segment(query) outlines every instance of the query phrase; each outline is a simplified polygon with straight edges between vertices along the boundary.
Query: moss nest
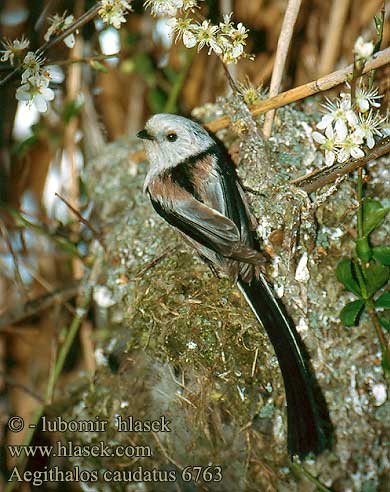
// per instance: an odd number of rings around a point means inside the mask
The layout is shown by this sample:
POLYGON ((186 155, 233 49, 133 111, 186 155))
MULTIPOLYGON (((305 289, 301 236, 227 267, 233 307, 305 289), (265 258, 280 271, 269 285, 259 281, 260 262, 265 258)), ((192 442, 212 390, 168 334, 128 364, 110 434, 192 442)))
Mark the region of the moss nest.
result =
MULTIPOLYGON (((316 486, 292 472, 286 453, 285 397, 280 373, 272 347, 236 288, 225 278, 216 278, 208 268, 156 214, 142 191, 145 166, 131 163, 131 154, 139 149, 139 143, 129 140, 109 144, 87 167, 85 178, 103 232, 105 249, 95 242, 90 252, 98 266, 98 286, 110 294, 110 307, 96 304, 97 338, 100 364, 92 382, 86 378, 69 389, 67 418, 90 419, 97 415, 113 423, 118 415, 157 420, 163 414, 171 423, 171 433, 120 433, 112 424, 104 435, 106 444, 149 445, 153 456, 138 458, 73 458, 74 463, 86 469, 99 468, 125 470, 137 468, 180 471, 188 465, 221 465, 223 481, 199 484, 178 482, 180 490, 247 491, 314 491, 316 486)), ((246 131, 239 133, 239 171, 246 186, 264 191, 263 195, 249 194, 251 206, 262 227, 257 231, 272 256, 269 275, 293 318, 307 347, 335 427, 334 449, 307 463, 305 467, 335 491, 385 491, 390 465, 388 450, 381 442, 390 431, 389 403, 375 401, 373 387, 384 384, 378 357, 378 346, 372 326, 366 318, 357 328, 344 328, 337 314, 349 298, 335 279, 335 267, 341 257, 350 253, 353 243, 350 233, 354 218, 354 176, 347 178, 333 194, 300 229, 295 255, 291 256, 281 244, 273 244, 267 239, 273 230, 280 228, 285 236, 294 229, 295 212, 308 202, 291 189, 286 193, 270 185, 275 171, 282 182, 322 165, 320 153, 316 151, 311 136, 311 125, 317 114, 317 105, 311 101, 302 112, 296 106, 279 110, 271 145, 271 165, 267 182, 259 181, 265 170, 257 164, 264 148, 244 109, 234 99, 223 102, 224 111, 243 121, 246 131), (309 279, 302 281, 295 280, 295 268, 303 254, 308 254, 309 279), (274 200, 283 193, 283 200, 274 200)), ((89 484, 90 490, 103 491, 175 491, 176 484, 167 482, 115 483, 98 482, 89 484)), ((389 182, 382 179, 389 159, 383 158, 369 168, 372 178, 368 192, 379 198, 389 196, 389 182)), ((221 112, 220 104, 197 110, 197 116, 206 119, 221 112)), ((76 437, 81 442, 101 440, 103 435, 80 433, 76 437)), ((238 142, 238 136, 229 130, 218 135, 226 142, 238 142)), ((384 227, 378 241, 389 231, 384 227)))

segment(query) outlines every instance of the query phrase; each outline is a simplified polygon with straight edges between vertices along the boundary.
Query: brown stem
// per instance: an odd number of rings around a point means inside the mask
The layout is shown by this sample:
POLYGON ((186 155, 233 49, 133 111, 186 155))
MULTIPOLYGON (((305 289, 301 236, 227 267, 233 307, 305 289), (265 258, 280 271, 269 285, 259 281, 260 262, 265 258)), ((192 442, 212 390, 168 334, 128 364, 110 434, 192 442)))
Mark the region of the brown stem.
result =
POLYGON ((344 163, 338 163, 330 167, 325 167, 290 181, 288 183, 298 186, 308 193, 315 191, 315 190, 335 181, 338 177, 349 173, 356 169, 361 167, 368 163, 369 161, 374 160, 390 152, 390 136, 383 138, 373 149, 368 151, 364 157, 356 160, 351 160, 344 163))
MULTIPOLYGON (((322 77, 316 80, 289 90, 261 102, 256 105, 250 107, 251 113, 255 116, 273 109, 279 108, 288 104, 292 103, 310 96, 333 88, 353 78, 353 63, 351 65, 322 77)), ((390 63, 390 48, 386 48, 373 56, 365 65, 362 71, 362 75, 374 69, 378 68, 390 63)), ((204 126, 212 132, 216 132, 229 126, 230 122, 229 117, 225 116, 209 122, 204 126)))

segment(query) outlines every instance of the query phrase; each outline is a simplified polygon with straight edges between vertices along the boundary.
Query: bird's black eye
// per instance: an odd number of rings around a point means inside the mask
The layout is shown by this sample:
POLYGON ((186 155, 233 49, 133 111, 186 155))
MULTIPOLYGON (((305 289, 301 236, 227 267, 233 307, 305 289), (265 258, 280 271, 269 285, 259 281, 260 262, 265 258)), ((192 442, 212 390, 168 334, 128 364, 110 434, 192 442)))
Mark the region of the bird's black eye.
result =
POLYGON ((177 140, 177 138, 178 138, 176 133, 175 132, 171 132, 166 135, 166 139, 170 142, 173 142, 177 140))

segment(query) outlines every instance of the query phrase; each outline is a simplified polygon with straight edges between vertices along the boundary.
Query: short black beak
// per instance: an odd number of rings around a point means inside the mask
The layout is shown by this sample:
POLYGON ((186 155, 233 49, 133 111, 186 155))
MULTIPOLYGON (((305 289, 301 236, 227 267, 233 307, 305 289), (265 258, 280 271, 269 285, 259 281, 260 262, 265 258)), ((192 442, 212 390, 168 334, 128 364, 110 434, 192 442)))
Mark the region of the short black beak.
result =
POLYGON ((137 133, 137 137, 141 139, 148 140, 154 140, 153 136, 148 133, 146 129, 143 130, 137 133))

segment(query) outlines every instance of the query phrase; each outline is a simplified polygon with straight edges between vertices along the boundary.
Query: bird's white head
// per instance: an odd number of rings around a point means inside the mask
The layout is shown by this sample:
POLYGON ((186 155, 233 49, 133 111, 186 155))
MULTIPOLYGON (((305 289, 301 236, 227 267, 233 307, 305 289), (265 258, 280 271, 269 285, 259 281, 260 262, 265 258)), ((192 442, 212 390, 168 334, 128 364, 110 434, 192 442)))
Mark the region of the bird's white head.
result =
POLYGON ((174 167, 184 160, 193 157, 206 150, 215 143, 214 141, 203 127, 189 119, 177 115, 169 114, 157 114, 148 119, 144 129, 136 135, 143 139, 146 153, 150 164, 150 169, 146 179, 145 187, 152 177, 169 168, 174 167))

